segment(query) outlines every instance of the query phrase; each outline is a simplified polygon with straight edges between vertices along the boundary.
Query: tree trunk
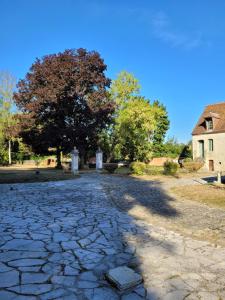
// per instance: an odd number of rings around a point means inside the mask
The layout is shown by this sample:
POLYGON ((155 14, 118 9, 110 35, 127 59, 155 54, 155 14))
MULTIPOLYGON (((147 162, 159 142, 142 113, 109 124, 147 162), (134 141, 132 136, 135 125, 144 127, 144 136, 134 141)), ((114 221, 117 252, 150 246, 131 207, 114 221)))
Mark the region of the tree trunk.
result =
POLYGON ((81 154, 80 157, 80 169, 83 169, 84 167, 84 163, 85 159, 84 158, 84 154, 81 154))
POLYGON ((12 164, 11 153, 11 140, 9 140, 8 143, 8 160, 10 166, 12 164))
POLYGON ((62 168, 61 161, 61 154, 60 147, 57 147, 56 153, 57 163, 56 167, 57 169, 61 169, 62 168))

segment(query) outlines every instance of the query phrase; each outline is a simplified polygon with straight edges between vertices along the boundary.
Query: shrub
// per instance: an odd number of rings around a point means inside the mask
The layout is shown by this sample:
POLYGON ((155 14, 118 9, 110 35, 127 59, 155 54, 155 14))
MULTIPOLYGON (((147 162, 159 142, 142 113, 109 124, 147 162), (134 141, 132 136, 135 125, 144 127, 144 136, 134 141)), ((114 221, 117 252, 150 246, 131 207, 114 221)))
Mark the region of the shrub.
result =
POLYGON ((130 168, 132 173, 138 175, 143 175, 145 174, 146 164, 142 162, 140 162, 136 161, 138 162, 133 162, 130 164, 130 168))
POLYGON ((189 172, 196 172, 203 167, 204 164, 203 161, 199 160, 194 161, 190 160, 185 160, 183 163, 183 167, 189 172))
POLYGON ((129 175, 131 172, 130 168, 122 166, 123 167, 118 167, 115 171, 114 173, 116 174, 125 175, 129 175))
POLYGON ((178 167, 178 164, 174 162, 170 161, 166 161, 164 164, 164 174, 167 175, 175 175, 177 171, 178 167))
POLYGON ((159 166, 156 166, 146 165, 145 172, 146 175, 157 175, 162 174, 163 170, 163 168, 159 166))
POLYGON ((117 168, 118 168, 118 164, 116 163, 105 163, 104 165, 104 169, 108 171, 110 173, 114 173, 117 168))

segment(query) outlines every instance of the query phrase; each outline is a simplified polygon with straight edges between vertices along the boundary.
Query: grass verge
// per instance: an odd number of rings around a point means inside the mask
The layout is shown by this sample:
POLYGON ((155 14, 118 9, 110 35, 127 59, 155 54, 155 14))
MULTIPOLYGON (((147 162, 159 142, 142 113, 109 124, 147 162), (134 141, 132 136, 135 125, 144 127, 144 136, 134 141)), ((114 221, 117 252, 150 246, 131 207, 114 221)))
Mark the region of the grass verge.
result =
POLYGON ((36 173, 37 169, 29 168, 22 168, 4 167, 0 167, 0 184, 7 183, 23 183, 42 182, 55 181, 73 179, 79 177, 69 173, 64 173, 63 170, 59 170, 52 168, 40 168, 37 170, 41 173, 37 174, 36 173))
POLYGON ((188 186, 183 186, 175 187, 171 188, 171 191, 177 196, 186 199, 194 201, 205 204, 211 207, 218 207, 224 209, 225 209, 225 189, 221 188, 211 185, 186 185, 188 186))

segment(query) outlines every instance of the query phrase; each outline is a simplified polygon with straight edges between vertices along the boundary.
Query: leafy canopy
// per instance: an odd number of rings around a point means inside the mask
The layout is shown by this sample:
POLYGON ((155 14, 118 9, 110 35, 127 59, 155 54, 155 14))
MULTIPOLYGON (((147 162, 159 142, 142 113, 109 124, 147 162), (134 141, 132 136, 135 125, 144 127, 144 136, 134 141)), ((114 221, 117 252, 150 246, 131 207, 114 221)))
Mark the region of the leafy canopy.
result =
POLYGON ((111 121, 111 115, 114 109, 114 105, 107 95, 107 88, 110 84, 110 80, 105 76, 106 66, 103 60, 98 53, 94 51, 90 52, 84 49, 72 50, 74 49, 55 54, 49 55, 37 60, 31 67, 24 80, 20 80, 18 84, 18 91, 15 95, 15 99, 18 106, 25 114, 24 118, 26 126, 23 134, 27 142, 31 144, 38 154, 38 152, 45 151, 50 147, 55 147, 59 150, 69 151, 75 146, 79 149, 80 155, 84 156, 89 146, 95 147, 97 142, 97 134, 111 121))

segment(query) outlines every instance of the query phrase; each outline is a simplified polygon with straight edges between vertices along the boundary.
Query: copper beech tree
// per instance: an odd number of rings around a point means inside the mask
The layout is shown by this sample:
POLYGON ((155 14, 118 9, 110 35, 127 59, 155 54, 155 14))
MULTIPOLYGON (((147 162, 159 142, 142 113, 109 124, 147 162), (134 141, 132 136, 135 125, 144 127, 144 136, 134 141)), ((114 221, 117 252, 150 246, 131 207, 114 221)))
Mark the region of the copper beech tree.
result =
POLYGON ((100 131, 110 122, 114 107, 114 103, 107 95, 107 88, 110 84, 110 80, 104 75, 107 67, 98 53, 94 51, 90 52, 84 49, 72 50, 56 54, 44 56, 42 59, 37 59, 26 75, 25 79, 19 81, 17 87, 17 91, 14 95, 15 102, 22 113, 22 136, 27 143, 31 144, 34 150, 38 153, 44 152, 49 147, 55 147, 57 150, 57 165, 60 166, 60 151, 70 151, 75 145, 78 149, 82 158, 85 159, 86 151, 90 146, 95 147, 97 142, 97 137, 100 131))

